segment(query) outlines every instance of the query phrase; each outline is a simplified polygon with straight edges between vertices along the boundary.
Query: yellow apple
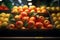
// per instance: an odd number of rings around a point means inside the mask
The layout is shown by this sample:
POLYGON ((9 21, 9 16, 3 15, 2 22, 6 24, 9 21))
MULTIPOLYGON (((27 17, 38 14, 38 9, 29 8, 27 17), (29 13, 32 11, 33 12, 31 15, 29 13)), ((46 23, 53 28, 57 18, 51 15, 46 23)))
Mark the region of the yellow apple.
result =
POLYGON ((1 23, 5 26, 8 26, 8 23, 6 22, 1 23))
POLYGON ((4 22, 8 22, 10 20, 8 18, 4 18, 4 22))
POLYGON ((60 17, 60 13, 57 13, 57 17, 60 17))
POLYGON ((50 7, 46 7, 46 9, 50 10, 51 8, 50 7))
POLYGON ((55 27, 58 29, 60 29, 60 24, 59 24, 55 27))
POLYGON ((35 12, 35 10, 31 10, 30 12, 35 12))
POLYGON ((56 14, 54 13, 53 12, 51 16, 53 17, 56 17, 56 14))
POLYGON ((8 18, 10 15, 11 14, 6 14, 6 18, 8 18))
POLYGON ((6 13, 1 13, 1 16, 4 17, 6 16, 6 13))
POLYGON ((56 7, 56 10, 59 11, 60 9, 59 7, 56 7))
POLYGON ((41 6, 40 8, 42 9, 46 9, 46 6, 41 6))
POLYGON ((4 21, 4 18, 2 17, 0 17, 0 21, 4 21))
POLYGON ((51 10, 54 11, 55 11, 56 8, 55 7, 51 7, 51 10))
POLYGON ((25 10, 29 8, 27 7, 29 6, 25 5, 23 6, 23 10, 25 10))
POLYGON ((55 21, 54 25, 55 23, 55 25, 59 24, 59 21, 55 21))
POLYGON ((53 17, 53 21, 57 21, 57 17, 53 17))

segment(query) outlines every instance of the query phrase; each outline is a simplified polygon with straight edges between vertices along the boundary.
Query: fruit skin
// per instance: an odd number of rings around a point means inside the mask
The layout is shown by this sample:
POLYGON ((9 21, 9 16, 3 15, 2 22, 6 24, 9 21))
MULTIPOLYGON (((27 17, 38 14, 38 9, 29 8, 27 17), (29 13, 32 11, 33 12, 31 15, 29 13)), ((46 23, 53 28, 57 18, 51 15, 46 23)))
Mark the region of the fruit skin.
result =
POLYGON ((47 10, 46 9, 42 9, 41 13, 47 13, 47 10))
POLYGON ((57 17, 60 17, 60 13, 57 13, 57 17))
POLYGON ((30 19, 28 20, 34 21, 37 19, 34 17, 30 17, 30 19))
POLYGON ((57 17, 53 17, 53 21, 57 21, 57 17))
POLYGON ((53 28, 53 25, 52 24, 48 24, 47 27, 49 29, 53 28))
POLYGON ((56 7, 56 10, 59 11, 60 9, 59 7, 56 7))
POLYGON ((40 27, 43 26, 43 23, 39 22, 36 22, 35 26, 38 28, 42 28, 40 27))
POLYGON ((16 27, 19 28, 23 27, 23 22, 21 21, 17 21, 16 23, 16 27))
POLYGON ((23 17, 29 15, 25 12, 21 12, 20 16, 21 14, 23 17))
POLYGON ((59 22, 60 21, 60 17, 58 17, 59 22))
POLYGON ((60 24, 59 24, 55 27, 58 29, 60 29, 60 24))
POLYGON ((7 30, 8 29, 14 30, 15 26, 14 24, 10 24, 7 26, 7 30))
POLYGON ((2 22, 1 20, 0 23, 0 27, 1 29, 2 22))
POLYGON ((44 20, 44 25, 46 26, 50 24, 50 21, 48 20, 44 20))
POLYGON ((55 23, 53 24, 58 25, 59 23, 59 21, 55 21, 55 23))
POLYGON ((54 13, 53 12, 51 16, 53 17, 56 17, 56 14, 54 13))
POLYGON ((33 29, 35 25, 35 22, 30 20, 28 23, 28 27, 29 29, 32 28, 33 29))
POLYGON ((46 19, 42 16, 39 16, 39 21, 42 22, 46 19))
POLYGON ((25 10, 29 8, 27 7, 29 6, 25 5, 23 6, 23 10, 25 10))
POLYGON ((22 21, 29 21, 29 17, 27 16, 25 17, 24 18, 23 16, 22 21))
POLYGON ((55 7, 51 7, 51 10, 54 11, 56 10, 55 7))

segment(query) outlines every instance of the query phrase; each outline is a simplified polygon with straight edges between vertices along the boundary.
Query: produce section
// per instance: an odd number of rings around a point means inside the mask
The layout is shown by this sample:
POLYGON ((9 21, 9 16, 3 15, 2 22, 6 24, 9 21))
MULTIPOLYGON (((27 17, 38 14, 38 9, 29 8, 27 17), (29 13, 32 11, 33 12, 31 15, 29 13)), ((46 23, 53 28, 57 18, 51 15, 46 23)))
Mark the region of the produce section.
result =
MULTIPOLYGON (((60 32, 59 30, 60 30, 60 6, 56 6, 57 4, 54 6, 54 4, 53 4, 52 3, 50 4, 50 1, 48 5, 48 1, 46 0, 47 2, 44 2, 43 0, 41 0, 41 2, 39 2, 39 3, 42 3, 39 5, 37 0, 37 4, 35 3, 36 5, 33 4, 33 1, 29 1, 32 2, 31 4, 28 3, 29 4, 23 5, 22 4, 21 5, 20 4, 18 5, 18 3, 15 3, 15 1, 14 2, 9 2, 9 1, 7 2, 7 1, 3 1, 3 3, 4 5, 2 5, 0 4, 0 34, 1 34, 1 32, 5 33, 6 31, 7 37, 8 35, 12 34, 12 35, 18 35, 18 36, 22 36, 23 35, 23 36, 25 35, 26 36, 26 35, 29 35, 30 36, 32 35, 32 36, 35 36, 36 35, 36 36, 40 36, 43 35, 43 36, 51 36, 52 35, 52 36, 54 35, 54 37, 58 31, 60 32), (9 2, 9 3, 8 3, 9 2), (47 3, 47 4, 46 4, 47 3), (37 5, 37 6, 36 6, 37 5)), ((11 1, 11 0, 10 0, 11 1)), ((17 1, 18 2, 18 1, 17 1)), ((27 3, 27 2, 26 2, 27 3)))

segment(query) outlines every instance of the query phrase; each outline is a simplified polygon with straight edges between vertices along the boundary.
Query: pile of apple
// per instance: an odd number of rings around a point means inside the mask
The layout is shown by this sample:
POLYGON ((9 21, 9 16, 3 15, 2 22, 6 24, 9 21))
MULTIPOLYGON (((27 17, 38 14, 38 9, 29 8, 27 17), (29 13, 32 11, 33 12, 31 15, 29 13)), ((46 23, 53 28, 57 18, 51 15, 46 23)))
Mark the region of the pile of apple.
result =
POLYGON ((34 12, 39 13, 47 13, 46 6, 37 7, 33 5, 28 7, 29 6, 25 5, 23 6, 14 6, 12 9, 12 13, 20 13, 24 11, 28 13, 34 12))
POLYGON ((52 13, 51 15, 53 19, 55 25, 57 29, 60 29, 60 12, 56 13, 52 13))
POLYGON ((60 11, 60 7, 46 7, 46 9, 48 9, 50 11, 60 11))
POLYGON ((0 6, 0 10, 10 10, 5 6, 0 6))
POLYGON ((9 18, 10 14, 7 14, 3 12, 4 13, 0 13, 0 28, 8 26, 9 18))
POLYGON ((12 24, 11 22, 8 26, 8 29, 52 29, 53 27, 53 26, 48 19, 47 19, 43 16, 37 15, 37 13, 28 13, 24 11, 24 12, 19 13, 21 14, 15 14, 17 15, 11 14, 14 15, 10 20, 12 19, 12 24), (29 14, 34 14, 32 16, 29 14))

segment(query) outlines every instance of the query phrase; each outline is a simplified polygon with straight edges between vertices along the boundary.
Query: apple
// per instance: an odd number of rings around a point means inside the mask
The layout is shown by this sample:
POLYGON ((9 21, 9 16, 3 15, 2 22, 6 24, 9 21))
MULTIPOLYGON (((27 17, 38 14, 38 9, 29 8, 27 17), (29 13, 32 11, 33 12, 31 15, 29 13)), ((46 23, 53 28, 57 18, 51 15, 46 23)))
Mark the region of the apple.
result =
POLYGON ((21 14, 19 15, 25 16, 29 15, 25 12, 21 12, 21 14))
POLYGON ((17 9, 18 9, 17 5, 16 7, 15 5, 12 10, 17 9))
POLYGON ((46 9, 46 6, 41 6, 40 8, 42 9, 46 9))
POLYGON ((8 23, 6 22, 1 23, 5 26, 8 26, 8 23))
POLYGON ((34 17, 30 17, 30 19, 28 20, 34 21, 37 19, 34 17))
POLYGON ((51 14, 52 17, 56 17, 56 14, 54 13, 51 14))
POLYGON ((46 9, 42 9, 41 13, 47 13, 47 10, 46 9))
POLYGON ((14 29, 15 27, 15 25, 14 24, 10 24, 6 27, 9 29, 14 29))
POLYGON ((4 17, 6 16, 6 13, 1 13, 1 16, 4 17))
POLYGON ((24 11, 28 13, 31 11, 27 9, 24 11))
POLYGON ((25 5, 23 6, 23 10, 25 10, 29 8, 27 7, 29 6, 25 5))
POLYGON ((59 7, 56 7, 56 10, 59 11, 60 9, 59 7))
POLYGON ((22 20, 25 21, 29 21, 29 17, 27 16, 25 17, 23 17, 22 20))
POLYGON ((38 28, 42 28, 40 27, 43 26, 43 23, 39 22, 36 22, 35 26, 38 28))
POLYGON ((60 24, 59 24, 55 27, 58 29, 60 29, 60 24))
POLYGON ((14 18, 17 20, 19 20, 19 15, 16 15, 14 18))
POLYGON ((52 8, 48 7, 46 9, 50 10, 52 8))
POLYGON ((59 21, 55 21, 55 23, 53 24, 58 25, 59 23, 59 21))
POLYGON ((1 29, 2 22, 1 20, 0 23, 0 27, 1 29))
POLYGON ((60 17, 58 17, 59 22, 60 21, 60 17))
POLYGON ((57 21, 57 17, 53 17, 53 21, 57 21))
POLYGON ((9 13, 5 15, 7 19, 8 17, 9 19, 10 14, 9 13))
POLYGON ((19 15, 19 19, 21 20, 23 16, 21 15, 19 15))
POLYGON ((17 21, 16 23, 16 27, 19 28, 23 27, 23 22, 21 21, 17 21))
POLYGON ((37 7, 33 5, 28 7, 31 8, 29 9, 33 10, 37 7))
POLYGON ((35 10, 31 10, 30 13, 35 12, 35 10))
POLYGON ((4 18, 4 22, 8 22, 10 20, 8 18, 4 18))
POLYGON ((4 21, 4 18, 2 17, 0 17, 0 21, 4 21))
POLYGON ((45 19, 44 16, 39 16, 40 23, 41 21, 42 23, 45 19))
POLYGON ((44 24, 46 27, 49 23, 50 25, 50 21, 48 20, 44 20, 44 24))
POLYGON ((48 29, 53 28, 53 25, 52 24, 48 24, 47 27, 48 29))
POLYGON ((55 7, 51 7, 51 10, 54 11, 55 11, 55 7))
POLYGON ((21 29, 23 30, 27 28, 23 27, 21 29))
POLYGON ((30 20, 29 20, 28 24, 28 28, 34 28, 35 24, 35 22, 30 20))
POLYGON ((60 13, 57 13, 57 17, 60 17, 60 13))

